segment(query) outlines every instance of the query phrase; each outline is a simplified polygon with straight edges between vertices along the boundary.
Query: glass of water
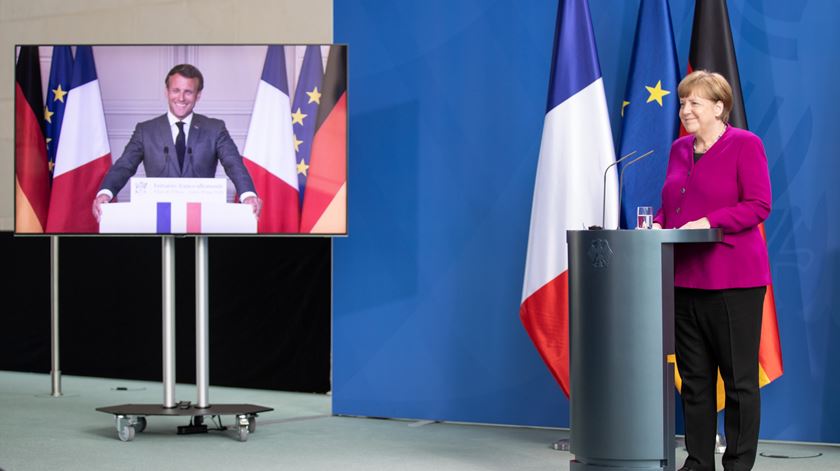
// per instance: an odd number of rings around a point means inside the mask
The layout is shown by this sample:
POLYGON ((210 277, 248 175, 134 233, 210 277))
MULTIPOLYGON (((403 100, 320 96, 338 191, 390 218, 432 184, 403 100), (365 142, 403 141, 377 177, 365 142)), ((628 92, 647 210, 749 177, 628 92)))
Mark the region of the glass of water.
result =
POLYGON ((653 222, 653 208, 649 206, 641 206, 637 208, 637 229, 651 229, 653 222))

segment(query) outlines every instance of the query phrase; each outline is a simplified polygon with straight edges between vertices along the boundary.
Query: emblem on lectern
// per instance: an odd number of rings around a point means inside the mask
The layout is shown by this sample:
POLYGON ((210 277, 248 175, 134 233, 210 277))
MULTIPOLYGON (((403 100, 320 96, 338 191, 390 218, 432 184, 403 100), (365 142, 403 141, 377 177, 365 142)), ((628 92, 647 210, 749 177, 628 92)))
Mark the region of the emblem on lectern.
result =
POLYGON ((610 247, 608 241, 604 239, 597 239, 593 240, 587 253, 594 268, 603 268, 607 267, 612 256, 613 252, 610 247))

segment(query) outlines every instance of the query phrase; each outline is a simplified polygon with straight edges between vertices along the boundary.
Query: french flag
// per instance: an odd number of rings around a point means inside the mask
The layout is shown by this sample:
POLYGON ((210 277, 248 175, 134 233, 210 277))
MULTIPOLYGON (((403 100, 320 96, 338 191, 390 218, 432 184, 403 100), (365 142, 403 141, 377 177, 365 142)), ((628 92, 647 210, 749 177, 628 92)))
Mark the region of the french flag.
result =
MULTIPOLYGON (((603 170, 615 160, 614 150, 603 84, 587 0, 561 0, 558 9, 547 109, 545 118, 533 199, 522 302, 520 308, 521 321, 544 361, 565 393, 569 397, 569 338, 567 229, 580 229, 602 221, 603 170)), ((613 174, 607 183, 606 193, 607 203, 605 227, 617 228, 618 216, 617 180, 613 174)))
POLYGON ((285 54, 283 46, 269 46, 267 52, 261 79, 259 84, 244 150, 244 162, 253 180, 257 193, 264 203, 258 225, 258 233, 293 233, 299 230, 299 196, 291 114, 291 103, 286 73, 285 54))
POLYGON ((158 202, 156 205, 156 233, 202 233, 201 215, 202 211, 201 203, 190 202, 185 204, 185 211, 175 211, 173 214, 173 205, 169 202, 158 202))
POLYGON ((111 156, 100 90, 91 46, 78 46, 77 50, 62 124, 61 137, 57 150, 47 224, 47 233, 98 233, 99 227, 92 214, 92 204, 101 182, 111 165, 111 156))

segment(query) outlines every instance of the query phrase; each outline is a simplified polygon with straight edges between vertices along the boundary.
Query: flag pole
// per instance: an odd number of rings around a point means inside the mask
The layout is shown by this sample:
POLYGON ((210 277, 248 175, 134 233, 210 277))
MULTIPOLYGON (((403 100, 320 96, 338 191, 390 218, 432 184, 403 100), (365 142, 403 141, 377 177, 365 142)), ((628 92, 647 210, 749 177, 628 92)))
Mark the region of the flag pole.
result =
POLYGON ((53 234, 50 238, 51 250, 50 249, 51 258, 50 262, 51 294, 51 396, 56 397, 62 397, 61 384, 60 357, 59 348, 59 237, 53 234))

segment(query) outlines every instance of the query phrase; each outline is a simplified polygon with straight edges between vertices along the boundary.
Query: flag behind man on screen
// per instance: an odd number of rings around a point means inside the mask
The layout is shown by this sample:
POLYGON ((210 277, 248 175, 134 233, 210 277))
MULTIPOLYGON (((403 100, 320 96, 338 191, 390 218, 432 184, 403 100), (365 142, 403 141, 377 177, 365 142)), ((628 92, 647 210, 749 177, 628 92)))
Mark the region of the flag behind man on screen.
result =
POLYGON ((91 202, 95 197, 101 182, 112 163, 111 155, 99 83, 96 70, 92 46, 77 46, 63 120, 56 154, 47 231, 51 233, 98 233, 98 224, 91 211, 91 202))
POLYGON ((292 121, 296 158, 296 166, 301 207, 302 207, 309 170, 312 144, 321 96, 322 79, 324 75, 320 45, 308 45, 305 50, 304 57, 292 105, 292 121))
POLYGON ((343 45, 331 45, 326 70, 322 83, 323 88, 320 102, 311 152, 309 171, 303 202, 301 218, 300 233, 317 233, 340 234, 346 232, 347 192, 347 47, 343 45))
POLYGON ((73 61, 71 46, 53 46, 51 63, 45 107, 45 115, 47 116, 45 133, 51 180, 54 167, 59 143, 62 124, 72 77, 73 61))
POLYGON ((15 72, 16 77, 15 90, 15 231, 21 233, 43 233, 47 223, 49 196, 49 174, 44 135, 44 114, 42 110, 43 99, 40 67, 39 48, 35 46, 21 46, 15 72))
POLYGON ((284 46, 273 45, 268 47, 249 127, 243 154, 243 161, 254 182, 256 191, 263 200, 262 214, 258 222, 258 233, 293 233, 298 232, 300 210, 298 184, 296 175, 290 99, 284 46))

